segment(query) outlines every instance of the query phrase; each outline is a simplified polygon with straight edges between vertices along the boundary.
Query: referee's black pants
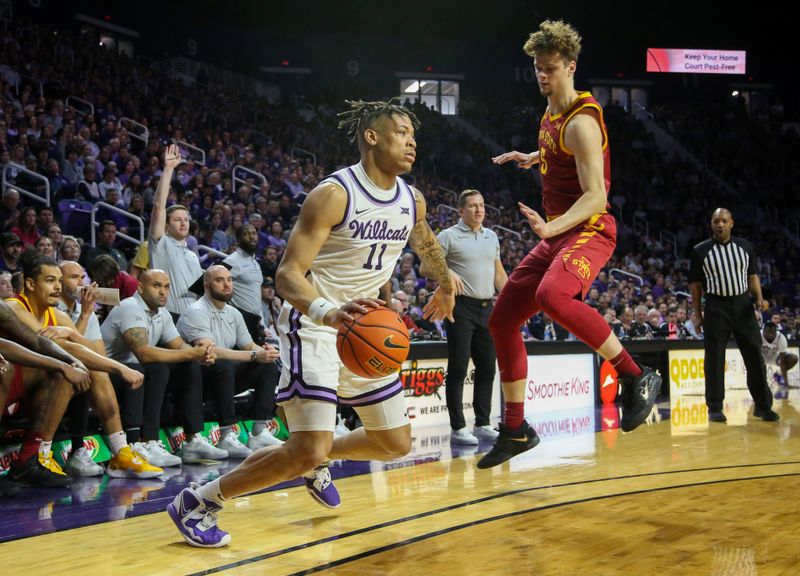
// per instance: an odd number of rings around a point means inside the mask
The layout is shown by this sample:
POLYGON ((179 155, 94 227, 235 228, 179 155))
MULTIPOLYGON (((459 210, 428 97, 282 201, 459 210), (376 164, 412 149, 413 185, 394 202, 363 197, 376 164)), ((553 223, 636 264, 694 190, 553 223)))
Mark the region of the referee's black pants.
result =
POLYGON ((770 409, 773 401, 772 394, 767 383, 765 366, 761 350, 762 340, 751 299, 746 293, 738 296, 726 297, 706 295, 703 323, 705 354, 705 391, 708 411, 722 412, 725 391, 724 386, 724 369, 726 346, 732 333, 743 358, 747 373, 747 385, 756 407, 762 410, 770 409))
POLYGON ((489 425, 493 383, 496 369, 496 356, 494 344, 488 328, 488 323, 493 307, 491 300, 481 300, 458 295, 453 313, 455 324, 445 320, 448 348, 448 361, 446 377, 446 400, 452 429, 457 430, 466 426, 463 410, 463 391, 470 355, 475 366, 473 404, 476 426, 489 425))

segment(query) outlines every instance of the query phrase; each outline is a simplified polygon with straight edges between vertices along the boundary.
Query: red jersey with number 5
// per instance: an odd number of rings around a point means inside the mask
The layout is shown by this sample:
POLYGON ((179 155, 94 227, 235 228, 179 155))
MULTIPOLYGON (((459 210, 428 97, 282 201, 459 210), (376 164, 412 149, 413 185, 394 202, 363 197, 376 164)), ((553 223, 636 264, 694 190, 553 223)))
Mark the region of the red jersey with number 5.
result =
POLYGON ((548 217, 555 217, 564 214, 577 200, 583 193, 579 180, 574 156, 564 142, 564 135, 567 124, 578 114, 588 114, 596 119, 601 129, 605 187, 607 195, 610 188, 611 179, 608 137, 601 106, 589 92, 579 92, 576 100, 561 114, 552 115, 547 111, 541 121, 538 141, 540 156, 539 169, 543 189, 542 200, 544 212, 548 217))

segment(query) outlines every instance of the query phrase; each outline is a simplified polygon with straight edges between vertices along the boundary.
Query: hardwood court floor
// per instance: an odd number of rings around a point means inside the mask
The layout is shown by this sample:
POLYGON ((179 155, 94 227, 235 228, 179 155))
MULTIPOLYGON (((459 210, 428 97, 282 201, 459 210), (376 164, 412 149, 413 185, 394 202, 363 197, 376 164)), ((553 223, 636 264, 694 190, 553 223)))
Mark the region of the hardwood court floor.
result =
POLYGON ((344 504, 335 512, 318 507, 300 487, 274 491, 234 500, 221 515, 220 525, 232 533, 232 545, 225 549, 203 550, 186 547, 163 512, 0 544, 2 574, 171 574, 276 575, 322 573, 341 575, 587 574, 800 575, 800 432, 800 391, 793 390, 775 405, 782 418, 778 424, 753 419, 747 394, 732 394, 726 407, 731 425, 708 424, 699 398, 660 406, 660 418, 629 435, 614 430, 570 434, 564 421, 552 425, 538 448, 497 469, 477 470, 475 453, 451 454, 445 436, 418 434, 418 458, 387 466, 373 462, 371 473, 337 480, 344 504))

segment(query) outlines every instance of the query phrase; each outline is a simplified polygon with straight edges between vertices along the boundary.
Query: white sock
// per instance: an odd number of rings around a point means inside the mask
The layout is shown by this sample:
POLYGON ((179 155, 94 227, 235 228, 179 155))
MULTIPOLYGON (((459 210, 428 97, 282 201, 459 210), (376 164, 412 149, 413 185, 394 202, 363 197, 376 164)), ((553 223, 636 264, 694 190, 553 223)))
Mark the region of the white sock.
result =
POLYGON ((52 448, 52 441, 40 441, 39 453, 42 455, 46 457, 49 452, 51 452, 52 448))
POLYGON ((220 479, 218 478, 210 482, 209 482, 197 489, 198 494, 205 499, 211 500, 221 506, 228 500, 222 495, 220 484, 220 479))
POLYGON ((110 434, 107 437, 110 449, 113 455, 117 455, 121 450, 123 448, 128 445, 126 436, 124 431, 118 431, 118 432, 110 434))
POLYGON ((254 436, 258 436, 262 431, 266 429, 266 422, 264 421, 254 421, 253 424, 252 435, 254 436))
POLYGON ((220 439, 221 439, 225 438, 228 434, 233 433, 233 427, 234 426, 231 425, 227 426, 222 426, 220 429, 220 439))

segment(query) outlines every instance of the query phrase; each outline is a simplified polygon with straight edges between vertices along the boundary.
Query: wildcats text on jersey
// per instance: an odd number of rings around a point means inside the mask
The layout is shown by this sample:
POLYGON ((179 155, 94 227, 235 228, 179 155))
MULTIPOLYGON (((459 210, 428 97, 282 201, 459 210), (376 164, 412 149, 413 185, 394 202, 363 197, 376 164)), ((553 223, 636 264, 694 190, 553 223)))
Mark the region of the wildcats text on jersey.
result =
POLYGON ((367 240, 377 240, 400 241, 406 242, 409 234, 409 230, 407 226, 397 229, 391 229, 388 220, 369 220, 365 221, 353 220, 349 223, 348 227, 353 233, 351 238, 357 238, 367 240))

